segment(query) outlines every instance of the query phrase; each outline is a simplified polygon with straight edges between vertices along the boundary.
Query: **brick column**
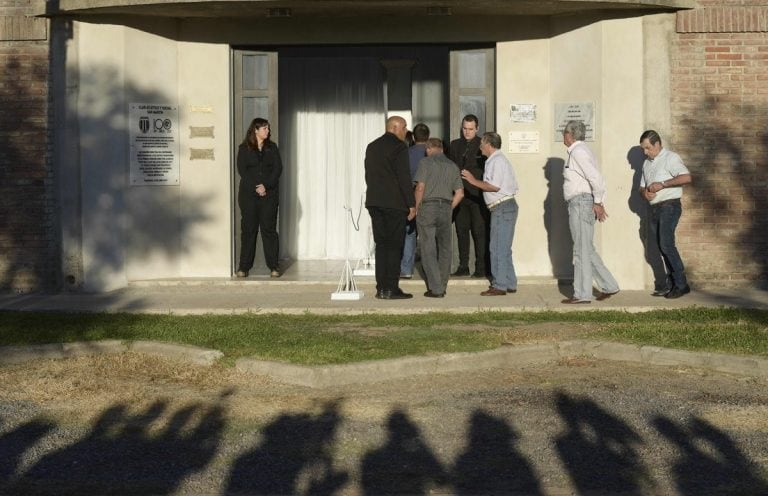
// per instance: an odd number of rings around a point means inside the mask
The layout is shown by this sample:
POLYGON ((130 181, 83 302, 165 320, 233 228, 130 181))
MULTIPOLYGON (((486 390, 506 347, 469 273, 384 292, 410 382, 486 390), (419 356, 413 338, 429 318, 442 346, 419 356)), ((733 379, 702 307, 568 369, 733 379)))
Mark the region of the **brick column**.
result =
POLYGON ((28 1, 0 1, 0 115, 0 290, 30 291, 50 289, 58 285, 57 229, 54 219, 55 204, 51 163, 49 149, 49 66, 48 21, 28 16, 32 4, 28 1))
POLYGON ((667 146, 681 155, 693 174, 694 182, 684 193, 684 212, 678 232, 678 244, 692 280, 698 287, 715 286, 765 286, 768 282, 768 117, 768 7, 751 5, 745 1, 701 1, 702 8, 677 12, 677 27, 672 44, 671 77, 672 135, 663 138, 667 146))

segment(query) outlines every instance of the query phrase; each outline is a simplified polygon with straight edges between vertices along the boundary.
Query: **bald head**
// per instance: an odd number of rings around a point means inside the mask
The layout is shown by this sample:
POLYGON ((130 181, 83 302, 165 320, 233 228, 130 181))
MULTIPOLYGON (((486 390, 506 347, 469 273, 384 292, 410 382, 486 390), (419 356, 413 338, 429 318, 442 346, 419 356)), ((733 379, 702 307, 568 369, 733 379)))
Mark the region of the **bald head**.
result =
POLYGON ((392 116, 387 119, 386 124, 386 132, 394 134, 402 141, 404 141, 406 136, 407 128, 406 120, 399 116, 392 116))

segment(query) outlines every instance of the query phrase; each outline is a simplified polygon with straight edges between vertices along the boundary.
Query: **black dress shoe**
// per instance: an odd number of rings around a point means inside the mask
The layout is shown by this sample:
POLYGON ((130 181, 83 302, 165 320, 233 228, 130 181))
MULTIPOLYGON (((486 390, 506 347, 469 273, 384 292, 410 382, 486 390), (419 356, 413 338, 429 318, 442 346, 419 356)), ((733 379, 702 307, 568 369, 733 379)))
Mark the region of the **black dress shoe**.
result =
POLYGON ((408 299, 413 298, 413 294, 403 292, 399 287, 398 289, 394 290, 391 291, 391 294, 389 299, 408 299))
POLYGON ((380 299, 391 299, 393 293, 389 290, 378 290, 375 296, 375 298, 380 299))
POLYGON ((675 299, 680 297, 686 294, 690 293, 690 286, 687 285, 682 288, 674 287, 665 295, 665 298, 670 299, 675 299))
POLYGON ((487 278, 485 272, 476 271, 470 276, 473 278, 487 278))
POLYGON ((651 295, 657 297, 663 297, 667 295, 670 291, 670 289, 666 288, 662 289, 658 289, 654 291, 651 295))
POLYGON ((441 293, 434 293, 430 290, 429 290, 424 293, 425 298, 426 297, 435 298, 442 298, 444 297, 446 293, 445 292, 441 293))
POLYGON ((471 275, 470 274, 468 267, 458 267, 456 271, 450 275, 454 277, 467 276, 471 275))

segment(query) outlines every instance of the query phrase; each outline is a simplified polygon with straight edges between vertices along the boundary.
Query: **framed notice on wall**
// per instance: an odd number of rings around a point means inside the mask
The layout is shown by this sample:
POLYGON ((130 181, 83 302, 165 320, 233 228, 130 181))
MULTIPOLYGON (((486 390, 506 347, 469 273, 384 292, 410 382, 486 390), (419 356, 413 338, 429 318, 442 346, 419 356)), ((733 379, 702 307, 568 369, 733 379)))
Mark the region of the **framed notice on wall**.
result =
POLYGON ((595 109, 595 103, 555 103, 554 122, 554 142, 561 142, 563 138, 562 133, 567 123, 572 120, 583 121, 586 127, 586 137, 584 141, 594 141, 595 109))
POLYGON ((135 186, 155 185, 160 186, 179 185, 179 176, 180 163, 178 106, 168 104, 152 104, 130 103, 129 109, 130 181, 130 185, 135 186))

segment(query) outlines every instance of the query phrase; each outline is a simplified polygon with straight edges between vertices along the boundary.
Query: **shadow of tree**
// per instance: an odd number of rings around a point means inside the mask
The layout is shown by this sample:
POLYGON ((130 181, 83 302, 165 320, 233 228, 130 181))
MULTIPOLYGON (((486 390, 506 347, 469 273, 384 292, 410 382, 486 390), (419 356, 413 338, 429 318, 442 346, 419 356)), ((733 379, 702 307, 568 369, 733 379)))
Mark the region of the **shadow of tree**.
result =
POLYGON ((233 465, 226 490, 227 494, 315 494, 319 495, 332 494, 345 484, 348 478, 347 473, 336 471, 333 466, 332 447, 336 430, 341 420, 338 412, 339 402, 328 402, 319 414, 283 414, 263 429, 261 444, 252 451, 241 456, 233 465))
POLYGON ((361 462, 362 484, 363 494, 425 494, 435 487, 445 484, 449 476, 440 462, 432 452, 423 438, 419 429, 403 410, 395 410, 390 415, 387 422, 388 438, 385 445, 366 454, 361 462))
MULTIPOLYGON (((468 421, 466 445, 449 469, 438 459, 417 425, 403 409, 390 410, 386 425, 387 436, 384 444, 351 461, 359 464, 358 479, 335 465, 339 456, 337 433, 345 420, 339 413, 340 400, 328 401, 315 413, 283 413, 256 432, 261 435, 260 443, 223 468, 212 462, 218 451, 226 452, 229 440, 223 436, 229 391, 222 393, 215 405, 194 404, 174 410, 160 400, 139 411, 122 402, 107 409, 95 420, 89 432, 71 444, 56 449, 56 438, 69 428, 35 418, 8 430, 0 421, 0 494, 172 494, 191 476, 212 469, 229 475, 220 488, 218 480, 205 490, 223 494, 338 494, 350 491, 368 494, 425 494, 435 490, 459 494, 545 495, 544 480, 515 444, 522 437, 506 418, 493 416, 483 409, 475 409, 468 421)), ((551 439, 575 494, 661 494, 654 477, 669 475, 649 474, 639 450, 645 441, 631 426, 589 398, 578 398, 557 391, 552 405, 565 423, 565 430, 551 439)), ((750 461, 733 438, 708 422, 693 416, 684 426, 659 414, 649 422, 677 449, 677 460, 670 460, 672 482, 683 495, 733 494, 744 495, 768 495, 768 482, 759 475, 760 466, 750 461)))
MULTIPOLYGON (((704 224, 699 229, 707 230, 703 237, 713 246, 702 258, 702 266, 695 275, 707 283, 722 285, 739 285, 747 281, 764 289, 768 288, 768 218, 763 211, 768 190, 768 171, 764 159, 768 144, 768 133, 749 117, 765 116, 765 109, 739 101, 735 103, 726 99, 710 95, 702 99, 695 114, 682 119, 682 126, 689 134, 678 139, 682 142, 691 144, 685 151, 685 160, 693 176, 693 183, 690 187, 692 198, 690 211, 695 215, 684 220, 685 224, 704 224), (755 144, 754 135, 759 138, 759 144, 755 144), (740 119, 731 118, 735 113, 740 119)), ((694 247, 703 239, 697 235, 689 241, 694 247)))
POLYGON ((568 430, 555 440, 556 447, 561 460, 569 474, 574 485, 580 494, 652 494, 653 483, 637 451, 637 447, 643 443, 642 439, 629 425, 599 406, 589 398, 576 399, 560 391, 555 397, 556 407, 560 415, 566 423, 568 430))
MULTIPOLYGON (((84 289, 103 290, 117 287, 110 277, 151 277, 157 267, 169 271, 157 277, 172 276, 181 254, 206 249, 205 243, 197 234, 198 226, 221 215, 210 210, 212 194, 190 192, 177 186, 129 186, 128 125, 128 103, 175 103, 179 97, 148 89, 107 64, 90 67, 68 66, 66 46, 72 36, 71 20, 52 19, 47 52, 40 46, 40 53, 32 57, 4 57, 0 113, 0 195, 4 199, 0 217, 0 289, 23 291, 53 291, 63 289, 84 289)), ((220 221, 228 222, 226 214, 220 221)))
POLYGON ((25 452, 41 438, 55 428, 55 425, 47 421, 40 419, 33 419, 7 432, 0 436, 0 490, 15 478, 22 458, 25 452))
POLYGON ((741 452, 734 441, 725 433, 706 421, 696 417, 689 421, 687 426, 682 426, 667 417, 657 417, 651 422, 662 435, 678 446, 679 457, 672 468, 680 495, 704 495, 708 494, 727 495, 768 495, 768 482, 756 475, 756 468, 741 452))
POLYGON ((223 408, 193 405, 169 413, 167 403, 158 401, 141 412, 132 415, 127 404, 115 405, 104 412, 89 433, 79 441, 61 449, 47 454, 13 482, 11 491, 16 494, 34 492, 66 494, 170 494, 186 475, 202 469, 215 454, 224 425, 223 408), (161 418, 170 413, 167 424, 162 425, 161 418))
POLYGON ((466 451, 458 457, 453 469, 453 483, 457 494, 515 494, 536 495, 543 494, 535 473, 527 459, 515 449, 514 443, 520 436, 504 419, 496 418, 481 410, 476 410, 470 420, 470 432, 466 451))

